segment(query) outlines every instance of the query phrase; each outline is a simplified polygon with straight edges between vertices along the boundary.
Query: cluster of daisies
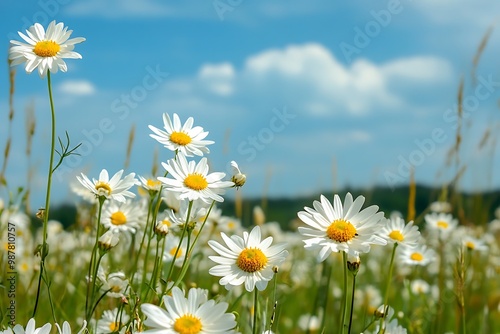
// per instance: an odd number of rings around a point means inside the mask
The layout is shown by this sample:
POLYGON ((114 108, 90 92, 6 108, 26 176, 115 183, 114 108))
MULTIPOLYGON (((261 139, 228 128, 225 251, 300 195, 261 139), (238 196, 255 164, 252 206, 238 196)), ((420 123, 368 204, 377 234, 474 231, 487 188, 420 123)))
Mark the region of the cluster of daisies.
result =
MULTIPOLYGON (((48 242, 52 247, 47 267, 54 272, 53 286, 61 286, 69 295, 80 287, 67 283, 84 281, 86 293, 85 313, 78 322, 83 324, 79 332, 86 330, 98 333, 132 332, 192 334, 201 333, 237 333, 240 329, 234 310, 222 294, 216 298, 209 298, 209 291, 186 279, 188 274, 204 272, 217 278, 219 285, 238 295, 244 291, 257 293, 266 289, 279 270, 286 272, 291 289, 304 286, 314 279, 315 271, 311 271, 309 257, 315 258, 314 264, 334 260, 337 252, 343 255, 344 265, 355 263, 355 271, 364 272, 360 257, 370 253, 369 270, 379 271, 389 248, 376 246, 392 246, 390 273, 396 253, 398 274, 410 276, 412 266, 434 266, 437 273, 457 246, 470 251, 491 251, 500 257, 497 240, 481 238, 489 234, 460 226, 445 203, 434 204, 425 218, 425 230, 421 233, 413 221, 406 223, 401 215, 393 214, 387 219, 375 204, 364 208, 365 197, 354 198, 349 192, 343 200, 336 194, 331 202, 325 195, 297 214, 301 224, 297 233, 282 231, 278 225, 261 222, 247 232, 237 218, 223 216, 216 204, 224 201, 223 196, 228 189, 242 187, 247 180, 237 163, 232 161, 233 174, 227 180, 224 172, 210 172, 207 157, 214 142, 206 139, 209 134, 190 117, 183 123, 178 114, 163 114, 163 129, 150 125, 150 136, 174 154, 171 159, 162 163, 164 169, 162 175, 149 177, 118 171, 111 176, 104 168, 96 179, 81 173, 72 187, 74 191, 91 205, 80 207, 78 233, 67 232, 55 222, 49 223, 48 242), (63 274, 57 275, 59 266, 70 258, 74 266, 63 274), (119 307, 109 309, 114 303, 101 303, 106 297, 118 301, 119 307), (193 258, 201 258, 193 270, 193 258), (134 187, 141 196, 137 199, 134 187), (78 251, 84 256, 74 257, 78 251)), ((26 72, 37 70, 40 76, 68 70, 63 58, 82 58, 73 49, 75 44, 83 42, 84 38, 69 39, 72 31, 53 20, 46 30, 38 23, 20 35, 26 43, 13 41, 9 53, 11 65, 26 63, 26 72)), ((386 289, 383 301, 379 289, 361 288, 354 302, 360 302, 360 294, 375 302, 373 314, 384 320, 365 328, 364 332, 407 333, 394 315, 386 289)), ((35 243, 29 237, 29 219, 16 208, 6 208, 0 207, 0 223, 2 227, 8 222, 14 222, 24 234, 18 240, 19 262, 31 258, 28 251, 35 243)), ((42 334, 51 332, 50 323, 36 329, 32 318, 24 328, 19 324, 0 333, 17 333, 42 334)), ((304 331, 320 330, 327 314, 311 314, 297 322, 304 331)), ((413 278, 410 290, 416 294, 428 293, 433 283, 413 278)), ((273 323, 257 326, 255 322, 260 317, 254 316, 250 327, 272 334, 273 323)), ((56 325, 60 334, 72 333, 66 321, 62 327, 56 325)), ((31 279, 23 283, 29 292, 31 279)), ((27 262, 26 267, 36 268, 35 264, 27 262)), ((256 303, 251 310, 257 312, 256 303)))

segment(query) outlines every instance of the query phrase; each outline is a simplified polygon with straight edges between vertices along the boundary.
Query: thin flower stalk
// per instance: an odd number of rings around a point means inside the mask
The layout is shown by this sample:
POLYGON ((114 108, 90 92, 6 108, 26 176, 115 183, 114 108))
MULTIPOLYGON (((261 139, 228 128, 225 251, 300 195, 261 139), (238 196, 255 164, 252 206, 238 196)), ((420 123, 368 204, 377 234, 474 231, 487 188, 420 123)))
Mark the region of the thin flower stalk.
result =
MULTIPOLYGON (((52 93, 51 80, 51 72, 48 70, 47 75, 48 92, 51 112, 51 143, 49 163, 47 183, 46 191, 45 206, 43 214, 43 226, 42 243, 40 253, 41 262, 38 282, 36 298, 32 317, 35 317, 38 305, 42 278, 46 269, 45 265, 45 261, 48 254, 47 234, 48 222, 50 207, 50 201, 53 170, 54 156, 55 149, 56 125, 55 111, 52 93)), ((47 289, 50 299, 50 287, 47 283, 47 289)), ((53 307, 51 304, 52 311, 53 313, 53 307)))
MULTIPOLYGON (((394 258, 398 244, 397 241, 394 245, 392 250, 390 263, 389 268, 389 273, 387 279, 387 283, 385 293, 384 302, 383 304, 386 309, 384 310, 384 314, 387 314, 389 306, 388 307, 389 292, 391 284, 393 271, 394 263, 394 258)), ((380 329, 379 333, 383 333, 383 329, 384 327, 383 325, 386 319, 386 317, 385 316, 380 319, 380 329)))

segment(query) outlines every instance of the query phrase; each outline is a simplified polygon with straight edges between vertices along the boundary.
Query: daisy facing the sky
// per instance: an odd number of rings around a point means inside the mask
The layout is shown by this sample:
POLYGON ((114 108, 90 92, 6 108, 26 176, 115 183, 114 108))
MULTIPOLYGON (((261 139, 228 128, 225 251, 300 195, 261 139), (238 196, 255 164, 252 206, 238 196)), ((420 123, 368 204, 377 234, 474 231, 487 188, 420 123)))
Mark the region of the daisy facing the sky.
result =
POLYGON ((401 217, 397 217, 397 216, 390 219, 387 219, 385 224, 380 231, 378 235, 386 240, 391 244, 397 243, 402 245, 411 246, 416 246, 420 238, 420 233, 417 226, 413 225, 413 221, 411 221, 406 225, 404 221, 401 217))
POLYGON ((333 205, 325 196, 321 195, 320 201, 313 201, 313 208, 305 207, 305 211, 298 212, 298 217, 310 227, 299 227, 299 232, 308 239, 304 240, 306 249, 319 250, 318 257, 318 261, 322 262, 333 252, 343 251, 351 255, 355 255, 369 252, 371 244, 387 245, 386 240, 376 235, 377 230, 380 228, 380 222, 383 217, 383 212, 378 212, 378 206, 373 205, 362 210, 360 210, 365 200, 364 196, 358 196, 354 201, 351 194, 347 193, 343 205, 338 195, 334 196, 333 205))
POLYGON ((94 179, 90 180, 87 176, 82 173, 81 176, 77 176, 78 181, 86 188, 97 197, 104 197, 107 199, 113 199, 119 202, 126 202, 126 197, 130 198, 134 198, 135 194, 129 191, 132 186, 140 184, 135 177, 135 173, 127 174, 122 180, 123 170, 118 171, 110 180, 109 175, 106 169, 103 169, 100 173, 98 180, 94 179))
POLYGON ((48 71, 55 73, 59 70, 66 73, 67 67, 64 58, 82 59, 82 56, 78 53, 73 51, 74 45, 85 41, 85 38, 80 37, 69 39, 71 35, 72 31, 61 22, 56 24, 56 21, 52 21, 45 30, 43 26, 38 23, 36 23, 27 30, 25 34, 18 32, 20 36, 26 43, 21 42, 14 40, 9 41, 13 44, 9 50, 9 58, 12 62, 11 67, 22 63, 26 63, 25 71, 31 74, 37 67, 40 76, 45 77, 48 71))
POLYGON ((152 304, 147 303, 141 304, 141 310, 146 316, 144 323, 145 326, 151 328, 143 332, 152 334, 165 333, 196 334, 213 333, 228 334, 235 333, 234 329, 237 325, 234 314, 226 312, 228 304, 224 302, 217 303, 213 300, 207 300, 207 291, 202 289, 194 288, 190 289, 186 299, 183 292, 178 287, 174 287, 169 295, 163 296, 163 304, 165 309, 152 304))
POLYGON ((153 138, 170 150, 178 152, 188 157, 192 157, 193 155, 202 156, 209 153, 207 146, 214 143, 214 141, 204 140, 208 133, 209 132, 204 132, 202 127, 198 126, 193 127, 194 120, 193 117, 189 117, 183 125, 182 125, 179 117, 175 112, 173 115, 173 121, 167 113, 163 114, 164 127, 165 131, 159 129, 151 125, 148 127, 155 133, 150 135, 153 138))
POLYGON ((223 198, 219 195, 224 193, 225 189, 235 186, 232 181, 221 181, 225 177, 225 173, 219 172, 208 173, 209 169, 206 158, 202 158, 197 164, 193 161, 187 161, 186 157, 182 154, 178 154, 176 159, 169 160, 168 163, 162 163, 163 166, 173 178, 163 177, 158 177, 158 179, 165 184, 165 190, 176 192, 181 200, 185 199, 192 201, 200 199, 208 204, 214 201, 223 202, 223 198))
POLYGON ((281 265, 288 254, 284 243, 272 245, 273 239, 271 236, 261 241, 261 231, 259 226, 255 226, 250 233, 243 231, 243 238, 236 235, 229 237, 223 233, 220 234, 226 245, 225 246, 213 240, 208 241, 209 246, 220 255, 216 256, 209 256, 209 258, 218 264, 209 270, 210 275, 221 276, 219 283, 227 288, 240 285, 244 283, 247 291, 251 292, 256 288, 260 291, 264 290, 274 274, 273 267, 281 265))

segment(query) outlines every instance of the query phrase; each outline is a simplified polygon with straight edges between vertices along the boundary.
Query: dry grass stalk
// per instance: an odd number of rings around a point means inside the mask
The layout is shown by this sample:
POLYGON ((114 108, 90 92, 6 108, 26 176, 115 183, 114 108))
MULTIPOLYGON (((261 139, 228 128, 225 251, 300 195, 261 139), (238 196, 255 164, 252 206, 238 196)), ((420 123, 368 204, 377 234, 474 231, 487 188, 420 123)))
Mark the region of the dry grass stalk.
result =
POLYGON ((135 138, 135 124, 133 124, 129 133, 127 148, 126 153, 126 157, 124 165, 124 169, 126 169, 129 167, 131 154, 134 140, 135 138))

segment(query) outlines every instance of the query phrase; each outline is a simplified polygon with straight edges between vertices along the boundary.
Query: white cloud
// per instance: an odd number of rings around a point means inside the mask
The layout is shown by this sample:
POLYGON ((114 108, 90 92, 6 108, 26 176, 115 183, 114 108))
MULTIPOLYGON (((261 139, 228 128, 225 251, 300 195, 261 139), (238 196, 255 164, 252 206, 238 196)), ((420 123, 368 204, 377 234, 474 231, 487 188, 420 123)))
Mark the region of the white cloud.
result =
POLYGON ((280 49, 270 49, 248 57, 240 70, 228 63, 202 65, 195 77, 171 81, 167 84, 166 89, 171 102, 177 101, 176 106, 182 105, 182 101, 191 104, 193 100, 204 99, 206 106, 221 103, 226 105, 242 101, 274 101, 291 106, 302 113, 317 116, 329 116, 337 114, 366 115, 376 110, 399 110, 407 106, 404 95, 392 90, 391 85, 402 80, 415 91, 426 89, 433 84, 447 82, 452 76, 453 69, 446 60, 437 57, 427 56, 395 59, 384 64, 376 64, 364 59, 358 59, 350 65, 341 64, 332 52, 320 44, 311 43, 300 45, 293 45, 280 49))
POLYGON ((58 90, 62 93, 66 94, 83 96, 86 95, 93 95, 96 91, 95 87, 91 82, 84 80, 68 80, 63 82, 58 86, 58 90))

